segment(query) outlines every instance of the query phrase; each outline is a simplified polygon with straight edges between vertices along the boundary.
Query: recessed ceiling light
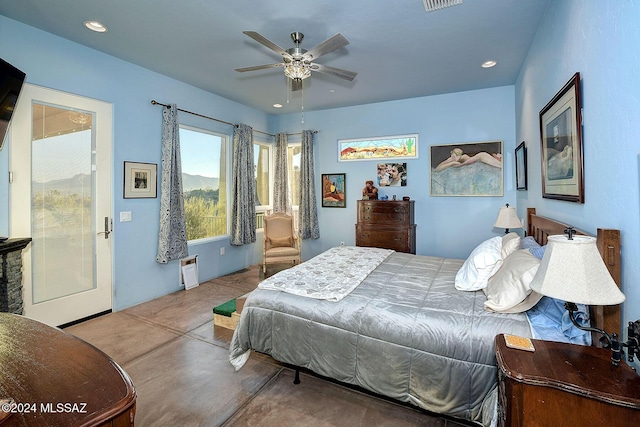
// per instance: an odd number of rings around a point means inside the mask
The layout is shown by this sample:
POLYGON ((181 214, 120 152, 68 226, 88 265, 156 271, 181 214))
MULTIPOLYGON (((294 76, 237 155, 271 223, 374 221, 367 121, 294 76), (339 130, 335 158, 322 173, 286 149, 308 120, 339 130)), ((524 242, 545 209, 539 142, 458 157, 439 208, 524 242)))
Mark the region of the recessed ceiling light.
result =
POLYGON ((489 60, 482 63, 482 65, 483 68, 489 68, 494 67, 497 63, 497 62, 493 60, 489 60))
POLYGON ((107 31, 107 28, 101 23, 97 21, 85 21, 84 23, 85 27, 93 31, 102 33, 107 31))
POLYGON ((337 91, 334 89, 330 89, 329 91, 330 93, 334 93, 337 91))
POLYGON ((282 104, 276 103, 272 105, 274 106, 272 107, 278 108, 282 108, 282 104))

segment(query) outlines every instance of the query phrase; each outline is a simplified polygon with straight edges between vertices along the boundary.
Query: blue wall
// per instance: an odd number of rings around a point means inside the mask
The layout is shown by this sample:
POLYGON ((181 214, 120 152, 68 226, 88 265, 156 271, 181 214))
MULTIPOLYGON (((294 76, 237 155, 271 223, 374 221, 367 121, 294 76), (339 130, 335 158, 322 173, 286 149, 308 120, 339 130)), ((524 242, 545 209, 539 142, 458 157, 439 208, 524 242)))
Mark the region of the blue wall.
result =
POLYGON ((415 201, 417 254, 464 258, 482 240, 505 232, 493 227, 499 207, 507 203, 516 204, 515 188, 514 155, 515 146, 514 87, 510 86, 496 88, 320 111, 306 112, 303 125, 300 114, 292 114, 279 117, 278 128, 293 132, 303 128, 318 130, 314 145, 316 181, 319 190, 321 173, 346 173, 347 189, 347 208, 319 208, 319 217, 321 237, 318 242, 303 241, 303 257, 307 258, 340 243, 355 244, 356 200, 361 198, 361 192, 366 180, 376 178, 376 161, 338 162, 337 140, 368 137, 378 137, 419 133, 419 159, 407 160, 407 187, 380 188, 381 194, 411 197, 415 201), (504 162, 504 197, 430 197, 430 145, 488 141, 503 140, 504 162))
MULTIPOLYGON (((261 112, 61 38, 0 16, 0 56, 25 72, 29 83, 102 100, 113 104, 114 130, 113 157, 114 161, 113 186, 114 192, 113 207, 114 229, 113 239, 114 309, 118 310, 180 289, 177 262, 162 265, 155 262, 159 219, 159 199, 123 199, 121 191, 123 187, 123 161, 147 162, 161 164, 161 127, 162 107, 150 105, 152 99, 165 103, 175 103, 181 108, 236 123, 244 122, 258 129, 269 131, 269 117, 261 112), (117 220, 121 211, 132 211, 132 221, 121 223, 117 220)), ((239 248, 230 246, 228 237, 205 245, 190 246, 190 254, 199 254, 200 279, 206 280, 241 269, 253 263, 255 258, 255 244, 239 248), (225 245, 225 255, 221 257, 218 250, 225 245)), ((0 235, 9 234, 7 218, 9 214, 7 184, 5 179, 8 168, 8 148, 0 151, 0 171, 4 184, 0 192, 0 235)), ((182 113, 179 120, 183 123, 231 134, 230 126, 182 113)))
POLYGON ((565 0, 551 2, 531 47, 515 87, 516 107, 517 141, 526 141, 529 155, 529 192, 518 192, 518 210, 523 213, 528 205, 535 207, 544 215, 568 221, 579 228, 595 233, 596 227, 621 229, 622 257, 622 290, 628 298, 622 307, 624 324, 640 318, 640 235, 639 194, 640 100, 637 87, 640 76, 640 57, 638 53, 640 2, 630 2, 565 0), (579 204, 543 199, 541 191, 539 112, 575 72, 580 72, 582 81, 585 203, 579 204))

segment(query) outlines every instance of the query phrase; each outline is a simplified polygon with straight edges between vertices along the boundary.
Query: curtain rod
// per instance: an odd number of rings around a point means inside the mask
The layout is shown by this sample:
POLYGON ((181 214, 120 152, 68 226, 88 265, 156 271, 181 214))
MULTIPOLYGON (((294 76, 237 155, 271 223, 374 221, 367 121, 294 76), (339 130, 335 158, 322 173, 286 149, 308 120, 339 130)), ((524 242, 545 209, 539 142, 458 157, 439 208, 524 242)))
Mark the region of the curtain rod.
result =
MULTIPOLYGON (((179 108, 176 110, 183 112, 200 117, 215 121, 232 126, 237 127, 237 124, 204 115, 186 110, 179 108)), ((170 105, 160 103, 155 100, 151 100, 151 105, 160 105, 169 109, 170 105)), ((273 137, 277 136, 276 135, 266 132, 260 130, 252 129, 254 133, 256 132, 273 137)), ((287 134, 289 136, 302 135, 302 132, 287 134)), ((317 133, 317 131, 312 131, 313 133, 317 133)))

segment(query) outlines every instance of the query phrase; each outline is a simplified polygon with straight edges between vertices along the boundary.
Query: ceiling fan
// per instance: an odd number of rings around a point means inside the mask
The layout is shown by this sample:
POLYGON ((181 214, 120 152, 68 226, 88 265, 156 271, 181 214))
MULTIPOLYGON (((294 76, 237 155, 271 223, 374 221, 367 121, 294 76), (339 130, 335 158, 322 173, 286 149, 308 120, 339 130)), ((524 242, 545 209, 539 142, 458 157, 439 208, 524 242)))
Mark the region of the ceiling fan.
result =
POLYGON ((308 51, 299 46, 305 36, 301 32, 294 32, 290 34, 291 38, 295 44, 295 47, 285 50, 258 33, 253 31, 243 31, 243 33, 282 56, 283 62, 279 63, 240 68, 235 69, 235 71, 244 72, 279 67, 283 67, 285 75, 292 80, 292 90, 300 90, 302 87, 302 80, 306 78, 310 77, 312 71, 333 75, 343 79, 351 81, 356 77, 357 73, 351 71, 315 63, 313 61, 326 54, 349 44, 349 41, 339 33, 331 37, 308 51))

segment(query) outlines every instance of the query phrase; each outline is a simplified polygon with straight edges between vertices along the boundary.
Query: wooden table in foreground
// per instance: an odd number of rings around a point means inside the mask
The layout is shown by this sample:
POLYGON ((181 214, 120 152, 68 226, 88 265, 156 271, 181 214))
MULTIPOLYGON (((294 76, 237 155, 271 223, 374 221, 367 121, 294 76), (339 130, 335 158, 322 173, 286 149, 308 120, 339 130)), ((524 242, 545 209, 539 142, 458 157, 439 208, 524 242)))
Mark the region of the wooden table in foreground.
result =
POLYGON ((499 381, 498 386, 498 425, 503 426, 581 426, 640 426, 640 377, 623 360, 617 368, 611 364, 611 350, 542 340, 532 340, 536 352, 507 348, 503 334, 495 337, 499 381))
POLYGON ((4 402, 0 411, 0 422, 1 426, 134 426, 136 394, 131 378, 110 357, 90 344, 63 331, 19 315, 0 312, 0 399, 4 402), (12 399, 14 403, 6 404, 6 398, 12 399))

